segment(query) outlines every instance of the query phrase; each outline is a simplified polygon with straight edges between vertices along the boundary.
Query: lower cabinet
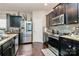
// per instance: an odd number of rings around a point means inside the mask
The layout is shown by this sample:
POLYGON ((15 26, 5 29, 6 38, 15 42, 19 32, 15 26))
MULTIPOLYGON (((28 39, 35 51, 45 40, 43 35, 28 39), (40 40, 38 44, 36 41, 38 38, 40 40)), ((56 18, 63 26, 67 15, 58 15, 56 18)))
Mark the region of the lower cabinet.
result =
POLYGON ((10 45, 8 48, 3 51, 3 56, 12 56, 11 49, 10 45))
POLYGON ((15 56, 17 54, 18 46, 19 42, 18 44, 18 35, 12 38, 8 41, 4 43, 4 44, 0 46, 0 56, 15 56))
POLYGON ((15 54, 15 44, 13 43, 15 43, 14 39, 13 39, 9 41, 4 44, 3 43, 2 50, 3 51, 2 54, 4 56, 14 56, 15 54))
POLYGON ((79 56, 79 41, 72 40, 67 38, 60 37, 60 51, 59 49, 60 56, 79 56))
POLYGON ((15 56, 17 52, 15 52, 19 49, 17 48, 18 46, 18 35, 16 36, 7 42, 6 42, 2 45, 0 47, 0 56, 15 56))
POLYGON ((18 35, 14 38, 15 40, 15 54, 17 54, 17 51, 19 47, 18 45, 19 45, 18 35))
POLYGON ((15 39, 13 39, 11 45, 11 52, 12 56, 15 56, 16 52, 15 54, 15 39))
POLYGON ((1 46, 0 48, 0 57, 1 55, 1 46))

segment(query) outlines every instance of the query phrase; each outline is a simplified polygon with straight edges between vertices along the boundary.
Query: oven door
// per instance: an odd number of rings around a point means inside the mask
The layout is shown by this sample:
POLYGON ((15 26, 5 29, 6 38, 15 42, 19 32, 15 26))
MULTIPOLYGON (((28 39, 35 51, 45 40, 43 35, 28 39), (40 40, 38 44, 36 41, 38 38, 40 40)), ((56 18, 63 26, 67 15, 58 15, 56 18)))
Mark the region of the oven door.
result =
POLYGON ((58 39, 50 37, 48 37, 48 46, 51 51, 56 55, 58 56, 59 54, 58 50, 59 48, 58 44, 59 45, 58 39))

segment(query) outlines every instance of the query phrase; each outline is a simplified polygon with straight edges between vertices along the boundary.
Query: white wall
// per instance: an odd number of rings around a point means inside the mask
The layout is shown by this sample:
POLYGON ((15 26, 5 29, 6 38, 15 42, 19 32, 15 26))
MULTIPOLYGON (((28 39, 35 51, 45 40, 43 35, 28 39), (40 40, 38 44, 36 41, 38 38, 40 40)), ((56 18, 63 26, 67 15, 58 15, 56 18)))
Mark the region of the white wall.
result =
POLYGON ((32 13, 28 12, 27 15, 27 20, 31 20, 32 18, 32 13))
POLYGON ((6 24, 7 20, 6 22, 6 16, 7 15, 3 14, 1 15, 0 16, 0 28, 4 28, 7 29, 7 22, 6 24))
MULTIPOLYGON (((7 19, 6 15, 7 13, 11 15, 19 15, 23 16, 24 14, 24 12, 17 13, 19 12, 17 11, 6 11, 8 10, 4 11, 0 10, 0 28, 6 28, 7 29, 8 27, 8 30, 10 26, 9 25, 11 24, 7 24, 7 19)), ((9 20, 8 21, 9 23, 9 20)))
POLYGON ((34 16, 32 18, 33 22, 33 42, 43 42, 43 27, 47 26, 46 25, 46 16, 45 18, 46 12, 44 11, 33 11, 32 15, 34 16))

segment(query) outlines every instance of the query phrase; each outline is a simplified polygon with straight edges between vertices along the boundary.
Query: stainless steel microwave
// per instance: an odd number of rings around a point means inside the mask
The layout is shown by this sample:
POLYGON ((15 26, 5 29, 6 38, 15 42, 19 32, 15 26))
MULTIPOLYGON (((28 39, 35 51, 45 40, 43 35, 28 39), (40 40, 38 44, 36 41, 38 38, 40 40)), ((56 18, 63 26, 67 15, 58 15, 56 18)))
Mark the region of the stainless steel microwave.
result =
POLYGON ((64 24, 65 20, 64 22, 64 14, 62 14, 56 17, 52 18, 51 25, 57 25, 64 24))

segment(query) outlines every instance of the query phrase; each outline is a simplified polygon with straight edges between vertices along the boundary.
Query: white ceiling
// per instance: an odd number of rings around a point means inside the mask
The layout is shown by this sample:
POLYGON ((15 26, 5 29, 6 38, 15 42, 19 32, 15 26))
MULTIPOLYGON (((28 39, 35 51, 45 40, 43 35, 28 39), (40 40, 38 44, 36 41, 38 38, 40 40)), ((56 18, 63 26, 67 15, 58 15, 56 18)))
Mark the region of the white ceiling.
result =
POLYGON ((44 3, 0 3, 0 10, 3 11, 14 11, 25 12, 29 12, 37 10, 51 10, 55 5, 56 7, 57 3, 48 3, 48 5, 46 6, 44 6, 44 3))

